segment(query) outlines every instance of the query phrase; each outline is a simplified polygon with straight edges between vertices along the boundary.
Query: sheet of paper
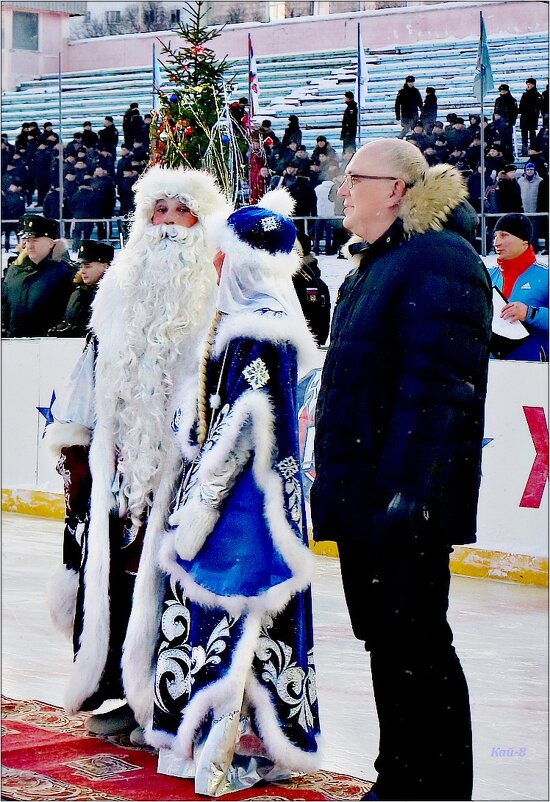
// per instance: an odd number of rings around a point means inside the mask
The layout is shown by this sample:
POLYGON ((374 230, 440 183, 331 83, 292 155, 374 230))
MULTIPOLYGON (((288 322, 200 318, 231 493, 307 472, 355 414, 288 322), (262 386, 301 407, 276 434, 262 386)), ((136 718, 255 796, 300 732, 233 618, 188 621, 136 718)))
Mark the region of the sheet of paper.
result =
POLYGON ((529 336, 529 333, 521 321, 508 322, 500 317, 500 313, 507 302, 497 288, 493 287, 493 312, 492 329, 493 333, 507 338, 513 340, 520 340, 529 336))

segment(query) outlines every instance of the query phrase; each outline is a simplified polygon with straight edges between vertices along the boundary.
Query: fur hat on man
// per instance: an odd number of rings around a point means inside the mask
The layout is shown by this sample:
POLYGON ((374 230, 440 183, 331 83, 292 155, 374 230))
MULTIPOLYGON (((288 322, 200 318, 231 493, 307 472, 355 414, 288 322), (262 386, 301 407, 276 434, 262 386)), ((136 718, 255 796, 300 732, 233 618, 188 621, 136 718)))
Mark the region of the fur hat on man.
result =
POLYGON ((217 213, 228 214, 231 209, 212 175, 203 171, 180 168, 167 168, 155 165, 143 173, 134 186, 135 200, 135 208, 130 236, 133 240, 141 237, 145 229, 151 222, 156 201, 162 198, 177 198, 184 203, 201 222, 211 215, 217 213))

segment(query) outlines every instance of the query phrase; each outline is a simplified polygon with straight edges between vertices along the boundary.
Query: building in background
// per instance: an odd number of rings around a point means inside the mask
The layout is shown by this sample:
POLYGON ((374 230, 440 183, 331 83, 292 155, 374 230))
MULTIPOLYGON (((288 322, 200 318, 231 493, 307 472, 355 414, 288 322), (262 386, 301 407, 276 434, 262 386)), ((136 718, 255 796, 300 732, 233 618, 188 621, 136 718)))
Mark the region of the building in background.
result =
MULTIPOLYGON (((84 19, 74 20, 70 30, 75 38, 93 37, 126 33, 165 30, 186 22, 186 11, 183 3, 169 0, 144 0, 140 2, 118 2, 114 0, 86 2, 86 14, 84 19)), ((289 3, 285 0, 217 0, 208 6, 208 24, 236 24, 246 22, 274 22, 294 17, 321 16, 336 13, 344 13, 419 4, 405 0, 382 0, 378 2, 366 0, 297 0, 289 3)))
POLYGON ((58 54, 63 51, 65 44, 70 36, 70 18, 80 16, 86 13, 86 2, 46 2, 42 0, 27 1, 23 0, 14 1, 2 0, 2 37, 1 42, 2 92, 12 89, 23 80, 49 72, 57 72, 59 59, 58 54))

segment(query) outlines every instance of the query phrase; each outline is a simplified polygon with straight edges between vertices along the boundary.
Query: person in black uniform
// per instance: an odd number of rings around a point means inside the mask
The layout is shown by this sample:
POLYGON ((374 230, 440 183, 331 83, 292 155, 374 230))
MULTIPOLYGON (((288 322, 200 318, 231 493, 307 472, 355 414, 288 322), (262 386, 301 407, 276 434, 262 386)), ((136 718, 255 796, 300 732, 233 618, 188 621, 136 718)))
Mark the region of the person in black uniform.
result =
POLYGON ((37 215, 26 215, 21 218, 18 236, 24 241, 25 255, 19 264, 13 263, 8 269, 2 285, 2 335, 6 337, 45 337, 50 328, 59 322, 64 312, 73 287, 74 267, 66 258, 67 244, 65 240, 57 238, 58 226, 57 221, 37 215))
POLYGON ((114 247, 108 243, 91 240, 83 240, 80 244, 78 251, 77 258, 80 268, 74 279, 76 286, 71 295, 62 321, 48 332, 48 336, 65 337, 86 337, 92 310, 91 307, 100 281, 112 261, 114 254, 114 247))

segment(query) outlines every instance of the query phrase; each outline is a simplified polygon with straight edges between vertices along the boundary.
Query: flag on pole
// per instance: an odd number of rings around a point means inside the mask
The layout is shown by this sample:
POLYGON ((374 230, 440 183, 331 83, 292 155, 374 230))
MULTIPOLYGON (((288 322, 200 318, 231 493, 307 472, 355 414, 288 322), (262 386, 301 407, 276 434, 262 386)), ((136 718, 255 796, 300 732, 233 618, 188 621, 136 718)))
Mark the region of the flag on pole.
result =
POLYGON ((480 11, 480 38, 476 65, 474 77, 473 92, 475 97, 479 102, 490 91, 494 88, 494 84, 487 41, 486 31, 482 14, 480 11))
POLYGON ((250 119, 257 113, 259 112, 260 98, 260 92, 258 78, 256 61, 254 55, 250 34, 248 34, 248 55, 249 77, 249 99, 250 111, 249 115, 250 119))
POLYGON ((361 125, 362 113, 364 109, 367 91, 368 75, 368 71, 362 39, 360 23, 357 23, 357 71, 355 87, 355 97, 357 105, 358 115, 358 133, 359 145, 361 145, 362 139, 361 125))
POLYGON ((160 107, 160 102, 159 91, 161 86, 160 63, 157 57, 156 52, 155 43, 153 43, 153 74, 152 97, 152 106, 155 111, 159 111, 160 107))
POLYGON ((355 88, 355 97, 358 105, 360 108, 366 99, 368 78, 368 71, 362 39, 360 24, 358 24, 358 42, 357 65, 357 74, 355 88))

